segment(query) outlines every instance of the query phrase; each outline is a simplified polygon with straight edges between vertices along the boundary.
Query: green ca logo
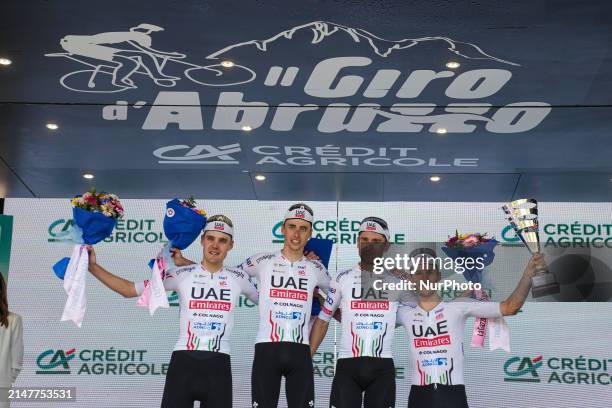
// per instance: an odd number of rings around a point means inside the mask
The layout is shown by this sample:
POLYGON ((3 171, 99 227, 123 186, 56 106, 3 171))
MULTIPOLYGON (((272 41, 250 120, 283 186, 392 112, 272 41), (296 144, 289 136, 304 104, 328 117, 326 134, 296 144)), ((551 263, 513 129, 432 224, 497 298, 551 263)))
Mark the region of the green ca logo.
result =
POLYGON ((526 357, 517 357, 519 356, 508 359, 504 365, 504 371, 506 375, 503 381, 514 382, 535 382, 540 383, 540 378, 536 370, 542 366, 542 356, 538 356, 534 358, 526 357), (514 368, 517 365, 518 363, 518 367, 514 368))
POLYGON ((508 242, 515 242, 520 241, 520 239, 516 234, 512 226, 508 225, 503 229, 501 234, 503 241, 508 242))
POLYGON ((50 224, 48 231, 49 236, 48 241, 51 242, 55 242, 60 240, 59 237, 64 236, 68 233, 73 224, 73 220, 71 219, 66 220, 62 219, 59 219, 50 224))
POLYGON ((37 359, 37 365, 41 370, 36 371, 36 374, 70 374, 70 370, 69 361, 75 357, 76 348, 71 349, 66 351, 49 349, 39 355, 37 359))
POLYGON ((272 229, 273 238, 272 242, 275 243, 284 243, 284 236, 281 231, 281 228, 283 224, 283 221, 281 221, 274 225, 272 229))

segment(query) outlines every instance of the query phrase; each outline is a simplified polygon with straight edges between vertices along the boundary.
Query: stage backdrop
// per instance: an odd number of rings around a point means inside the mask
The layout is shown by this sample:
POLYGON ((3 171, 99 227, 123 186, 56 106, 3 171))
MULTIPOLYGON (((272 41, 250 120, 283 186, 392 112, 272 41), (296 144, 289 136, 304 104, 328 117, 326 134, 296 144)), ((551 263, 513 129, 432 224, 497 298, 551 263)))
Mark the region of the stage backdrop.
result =
MULTIPOLYGON (((72 407, 142 407, 159 405, 166 371, 178 330, 178 310, 175 297, 170 294, 172 307, 150 316, 147 310, 136 306, 136 299, 125 299, 107 289, 90 275, 87 284, 87 313, 81 329, 60 320, 66 296, 51 267, 59 258, 70 255, 71 246, 57 240, 58 234, 71 226, 70 200, 7 199, 5 212, 14 216, 14 224, 9 289, 12 310, 22 315, 24 323, 25 362, 16 386, 72 386, 77 388, 77 401, 72 407)), ((610 407, 612 315, 612 304, 579 302, 561 303, 529 302, 518 315, 508 319, 512 334, 512 352, 466 348, 466 376, 469 401, 471 407, 610 407)), ((359 221, 365 216, 376 215, 388 220, 393 242, 441 242, 457 229, 461 232, 480 231, 494 235, 504 244, 516 244, 516 239, 507 227, 498 203, 356 203, 311 202, 317 220, 314 224, 315 235, 338 240, 330 264, 331 275, 358 262, 355 243, 359 221)), ((96 246, 99 262, 114 273, 135 281, 148 278, 147 262, 164 243, 162 224, 165 202, 160 200, 123 200, 127 216, 118 225, 112 237, 96 246)), ((236 228, 236 245, 226 261, 229 266, 237 264, 253 253, 281 249, 280 221, 290 202, 224 201, 197 200, 209 214, 224 213, 234 220, 236 228)), ((596 240, 605 247, 612 247, 612 204, 540 203, 542 239, 550 249, 560 248, 577 238, 596 240)), ((234 378, 234 407, 250 407, 250 375, 257 321, 257 308, 243 299, 236 316, 236 325, 232 343, 232 366, 234 378)), ((498 301, 509 294, 528 258, 524 247, 499 247, 495 261, 489 270, 494 299, 498 301)), ((339 329, 334 323, 314 362, 317 398, 316 407, 326 407, 332 382, 339 329)), ((399 407, 406 407, 410 377, 405 334, 398 328, 395 347, 399 407)), ((185 253, 190 259, 201 260, 201 248, 196 241, 185 253)), ((446 300, 453 299, 454 293, 443 293, 446 300)), ((24 406, 40 407, 38 403, 20 403, 24 406)), ((468 343, 470 321, 464 338, 468 343)))

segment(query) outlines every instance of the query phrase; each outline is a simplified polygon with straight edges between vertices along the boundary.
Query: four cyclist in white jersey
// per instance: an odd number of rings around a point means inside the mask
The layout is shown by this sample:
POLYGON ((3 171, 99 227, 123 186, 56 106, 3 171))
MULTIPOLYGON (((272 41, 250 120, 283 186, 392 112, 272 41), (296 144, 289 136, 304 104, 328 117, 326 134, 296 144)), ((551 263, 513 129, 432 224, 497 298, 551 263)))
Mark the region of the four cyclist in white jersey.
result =
MULTIPOLYGON (((524 275, 512 295, 501 303, 460 300, 443 303, 436 291, 417 288, 416 292, 390 292, 375 289, 374 278, 394 282, 401 280, 395 271, 373 276, 374 258, 382 257, 389 247, 389 228, 385 221, 376 217, 367 217, 361 222, 357 244, 360 260, 356 266, 337 274, 333 281, 315 254, 304 254, 304 248, 312 233, 314 213, 307 204, 299 203, 288 208, 281 230, 285 239, 282 251, 255 254, 236 268, 225 268, 222 263, 234 243, 233 223, 224 215, 210 217, 216 228, 206 226, 201 239, 203 259, 200 265, 184 258, 179 250, 172 251, 176 266, 164 276, 164 288, 178 292, 180 307, 179 337, 172 355, 162 399, 162 407, 192 407, 196 399, 208 408, 232 407, 232 383, 229 353, 234 311, 241 293, 259 305, 259 327, 251 376, 252 406, 256 408, 277 408, 280 391, 281 379, 285 378, 286 399, 289 408, 315 407, 312 357, 325 337, 330 319, 341 314, 342 336, 329 405, 333 408, 395 408, 395 370, 392 353, 395 328, 400 325, 406 328, 410 344, 399 346, 410 354, 413 369, 409 408, 467 408, 467 400, 463 383, 463 335, 467 316, 492 318, 516 314, 527 297, 536 265, 543 262, 541 254, 534 256, 525 269, 524 275), (309 331, 312 302, 324 301, 321 312, 309 331)), ((95 253, 90 246, 90 272, 112 290, 126 297, 135 297, 142 293, 148 282, 134 283, 112 274, 97 264, 95 253)), ((414 282, 436 282, 441 279, 440 270, 420 268, 408 276, 414 282)), ((410 256, 435 257, 435 252, 426 249, 410 256)))

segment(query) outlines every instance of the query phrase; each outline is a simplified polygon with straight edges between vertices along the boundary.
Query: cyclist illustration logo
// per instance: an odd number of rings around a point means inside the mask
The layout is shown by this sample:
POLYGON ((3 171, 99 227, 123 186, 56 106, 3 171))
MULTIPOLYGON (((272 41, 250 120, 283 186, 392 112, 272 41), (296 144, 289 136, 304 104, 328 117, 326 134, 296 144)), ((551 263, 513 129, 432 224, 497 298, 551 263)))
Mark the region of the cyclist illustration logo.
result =
MULTIPOLYGON (((60 45, 67 52, 44 54, 48 57, 64 57, 89 67, 87 69, 70 72, 60 79, 60 84, 70 90, 80 92, 105 93, 114 93, 138 88, 136 77, 141 74, 148 77, 157 85, 163 87, 174 87, 182 77, 165 74, 164 69, 178 64, 186 78, 197 84, 216 87, 236 85, 250 82, 256 78, 255 72, 248 68, 237 64, 224 64, 216 62, 209 65, 199 65, 185 61, 186 55, 178 52, 165 52, 153 48, 151 33, 165 31, 162 27, 144 23, 131 28, 125 32, 108 32, 91 35, 67 35, 61 39, 60 45)), ((216 57, 207 57, 213 61, 216 57)))

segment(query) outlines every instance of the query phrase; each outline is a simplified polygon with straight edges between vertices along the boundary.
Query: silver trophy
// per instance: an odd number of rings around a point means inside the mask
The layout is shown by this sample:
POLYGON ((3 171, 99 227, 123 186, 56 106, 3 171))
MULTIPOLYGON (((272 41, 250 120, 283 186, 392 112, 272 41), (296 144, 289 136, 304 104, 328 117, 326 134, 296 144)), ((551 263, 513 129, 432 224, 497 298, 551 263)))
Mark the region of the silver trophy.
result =
MULTIPOLYGON (((541 252, 539 237, 537 215, 538 217, 537 201, 533 199, 521 199, 513 201, 502 207, 507 217, 516 234, 532 254, 536 254, 541 252)), ((541 265, 536 269, 536 274, 532 278, 532 296, 535 298, 555 294, 560 292, 560 287, 554 275, 545 266, 541 265)))

